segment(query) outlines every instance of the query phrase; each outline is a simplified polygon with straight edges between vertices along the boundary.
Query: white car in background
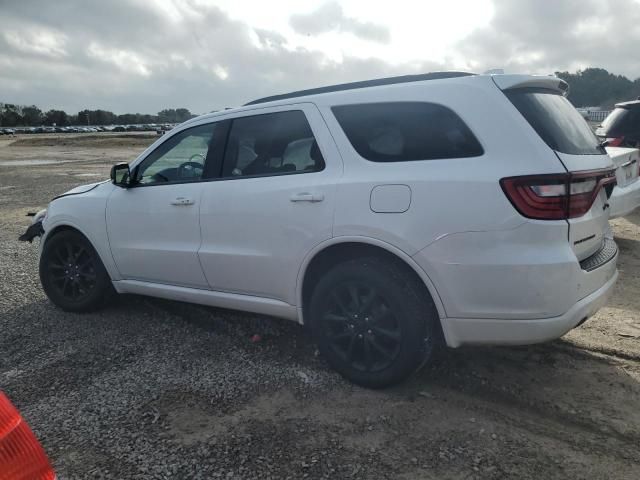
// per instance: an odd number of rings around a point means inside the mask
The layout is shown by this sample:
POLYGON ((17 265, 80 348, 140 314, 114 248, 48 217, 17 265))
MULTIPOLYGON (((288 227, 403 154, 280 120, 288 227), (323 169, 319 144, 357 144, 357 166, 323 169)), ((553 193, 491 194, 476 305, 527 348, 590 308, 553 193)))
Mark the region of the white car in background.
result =
POLYGON ((70 311, 89 311, 104 305, 112 292, 133 293, 273 315, 310 325, 320 351, 334 369, 361 386, 382 387, 402 380, 431 358, 439 343, 454 347, 469 344, 529 344, 558 338, 590 317, 608 300, 617 277, 617 247, 610 234, 608 201, 615 183, 614 165, 586 123, 564 96, 568 85, 556 77, 436 73, 352 83, 265 98, 240 107, 197 117, 166 133, 131 163, 113 166, 110 181, 79 187, 51 201, 47 211, 39 213, 23 240, 41 234, 40 278, 45 292, 57 306, 70 311))
POLYGON ((640 206, 640 150, 634 148, 616 147, 606 147, 606 151, 613 161, 616 168, 616 174, 617 184, 609 201, 610 207, 610 218, 622 217, 631 213, 640 206))

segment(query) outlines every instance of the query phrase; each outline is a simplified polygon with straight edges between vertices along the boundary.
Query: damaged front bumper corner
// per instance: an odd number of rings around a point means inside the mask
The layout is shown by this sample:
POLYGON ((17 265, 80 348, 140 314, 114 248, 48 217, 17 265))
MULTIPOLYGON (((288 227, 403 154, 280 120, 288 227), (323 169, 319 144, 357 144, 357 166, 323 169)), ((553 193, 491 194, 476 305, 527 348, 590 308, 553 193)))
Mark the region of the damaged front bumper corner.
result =
POLYGON ((47 209, 43 209, 36 213, 28 213, 28 217, 29 216, 33 217, 32 223, 27 229, 19 238, 20 241, 26 241, 30 243, 37 237, 41 237, 44 233, 44 229, 42 224, 46 217, 47 209))
POLYGON ((25 233, 19 236, 19 241, 26 241, 31 243, 35 237, 40 237, 44 234, 44 230, 42 225, 42 221, 37 221, 29 226, 25 232, 25 233))

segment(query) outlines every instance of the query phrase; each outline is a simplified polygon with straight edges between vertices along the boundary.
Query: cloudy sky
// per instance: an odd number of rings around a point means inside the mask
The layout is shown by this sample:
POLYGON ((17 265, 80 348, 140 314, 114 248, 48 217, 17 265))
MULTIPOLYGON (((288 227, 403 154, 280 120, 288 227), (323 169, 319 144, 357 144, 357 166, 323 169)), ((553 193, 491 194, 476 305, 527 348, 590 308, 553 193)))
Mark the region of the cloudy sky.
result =
POLYGON ((640 0, 304 0, 0 0, 0 102, 40 105, 43 109, 60 108, 72 113, 84 108, 103 108, 119 113, 131 112, 154 113, 165 107, 186 107, 196 114, 239 104, 258 97, 299 89, 392 75, 451 69, 478 72, 498 67, 510 72, 546 73, 597 66, 634 78, 640 77, 640 0))

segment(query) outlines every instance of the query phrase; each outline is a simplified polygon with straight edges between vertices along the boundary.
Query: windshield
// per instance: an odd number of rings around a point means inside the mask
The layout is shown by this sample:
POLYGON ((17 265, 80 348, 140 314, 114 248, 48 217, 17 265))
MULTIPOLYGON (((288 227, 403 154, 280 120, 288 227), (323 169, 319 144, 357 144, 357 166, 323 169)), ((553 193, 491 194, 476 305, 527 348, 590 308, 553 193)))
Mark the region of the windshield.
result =
POLYGON ((554 150, 561 153, 578 155, 585 154, 601 154, 605 153, 595 135, 585 120, 569 101, 562 95, 551 90, 529 89, 518 89, 505 92, 505 94, 545 142, 554 150))

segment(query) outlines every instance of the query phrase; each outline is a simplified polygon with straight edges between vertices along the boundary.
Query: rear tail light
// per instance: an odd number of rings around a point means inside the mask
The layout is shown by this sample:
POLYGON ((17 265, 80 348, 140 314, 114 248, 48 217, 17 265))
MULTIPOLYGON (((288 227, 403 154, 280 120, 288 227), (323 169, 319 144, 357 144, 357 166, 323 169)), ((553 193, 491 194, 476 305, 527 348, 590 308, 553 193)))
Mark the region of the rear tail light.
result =
POLYGON ((55 480, 55 474, 44 451, 35 436, 6 396, 0 391, 0 480, 55 480))
POLYGON ((616 147, 621 146, 624 140, 624 136, 621 136, 617 137, 612 137, 606 138, 607 146, 616 147))
POLYGON ((614 169, 558 174, 511 177, 500 180, 501 187, 515 208, 524 216, 528 218, 544 220, 559 220, 580 217, 589 211, 601 189, 606 186, 608 198, 611 194, 616 181, 614 169))

